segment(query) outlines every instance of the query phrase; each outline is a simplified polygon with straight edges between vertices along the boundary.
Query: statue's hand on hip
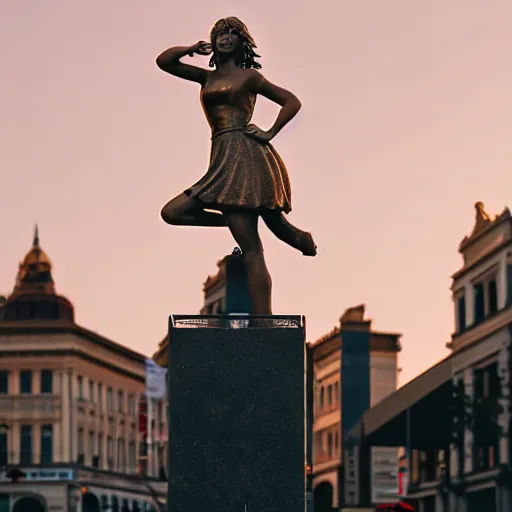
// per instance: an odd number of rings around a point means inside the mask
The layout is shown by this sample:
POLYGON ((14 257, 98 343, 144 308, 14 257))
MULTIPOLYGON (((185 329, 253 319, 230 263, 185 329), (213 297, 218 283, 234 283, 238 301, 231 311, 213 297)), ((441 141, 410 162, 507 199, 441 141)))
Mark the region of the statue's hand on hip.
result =
POLYGON ((273 136, 271 132, 263 130, 254 124, 249 124, 244 131, 246 135, 262 143, 268 143, 272 140, 273 136))

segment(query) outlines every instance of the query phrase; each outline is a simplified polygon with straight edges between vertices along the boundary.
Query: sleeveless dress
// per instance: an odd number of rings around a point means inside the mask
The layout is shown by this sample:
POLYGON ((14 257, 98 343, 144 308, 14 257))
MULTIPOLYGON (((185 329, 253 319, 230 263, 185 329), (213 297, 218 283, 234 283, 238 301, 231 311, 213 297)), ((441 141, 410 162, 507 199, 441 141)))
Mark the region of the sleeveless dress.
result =
POLYGON ((275 210, 287 213, 291 212, 291 188, 287 170, 283 161, 272 145, 268 143, 262 143, 243 133, 252 118, 256 101, 256 95, 245 91, 238 90, 230 83, 219 80, 212 83, 206 83, 201 92, 201 101, 204 112, 212 131, 212 142, 209 167, 205 175, 184 193, 198 200, 206 207, 217 208, 245 208, 253 210, 275 210))

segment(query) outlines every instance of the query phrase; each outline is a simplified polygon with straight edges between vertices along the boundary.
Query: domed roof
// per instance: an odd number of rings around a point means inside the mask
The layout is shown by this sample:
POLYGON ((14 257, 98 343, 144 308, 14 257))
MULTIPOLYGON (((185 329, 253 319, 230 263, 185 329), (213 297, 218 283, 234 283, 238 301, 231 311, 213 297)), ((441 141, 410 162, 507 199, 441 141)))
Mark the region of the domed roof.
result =
POLYGON ((47 265, 51 268, 51 262, 49 258, 42 248, 38 245, 34 245, 29 251, 24 258, 21 264, 24 265, 31 265, 36 264, 47 265))
POLYGON ((68 299, 57 294, 55 288, 51 271, 52 267, 50 259, 40 246, 38 230, 36 225, 33 242, 31 248, 20 263, 15 286, 12 293, 0 308, 0 320, 32 320, 39 319, 54 320, 61 319, 74 321, 74 308, 68 299))
POLYGON ((36 224, 34 235, 33 243, 31 248, 20 263, 15 288, 13 293, 17 293, 22 288, 26 288, 29 286, 34 290, 43 291, 47 293, 54 293, 53 280, 51 274, 52 265, 50 260, 47 255, 40 246, 38 228, 36 224))

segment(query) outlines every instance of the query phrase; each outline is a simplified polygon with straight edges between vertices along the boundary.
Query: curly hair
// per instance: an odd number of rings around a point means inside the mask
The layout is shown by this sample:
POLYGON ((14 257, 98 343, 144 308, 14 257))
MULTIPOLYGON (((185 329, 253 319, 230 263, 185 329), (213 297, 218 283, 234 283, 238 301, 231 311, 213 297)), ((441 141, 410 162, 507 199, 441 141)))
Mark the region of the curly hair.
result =
POLYGON ((213 50, 213 53, 209 63, 209 67, 215 67, 217 63, 217 55, 215 41, 219 33, 224 30, 236 32, 240 37, 242 45, 242 50, 239 56, 234 58, 237 66, 246 69, 254 68, 255 69, 261 69, 261 65, 255 59, 261 57, 253 51, 257 47, 253 38, 244 23, 236 17, 227 17, 218 20, 214 25, 210 33, 210 39, 213 50))

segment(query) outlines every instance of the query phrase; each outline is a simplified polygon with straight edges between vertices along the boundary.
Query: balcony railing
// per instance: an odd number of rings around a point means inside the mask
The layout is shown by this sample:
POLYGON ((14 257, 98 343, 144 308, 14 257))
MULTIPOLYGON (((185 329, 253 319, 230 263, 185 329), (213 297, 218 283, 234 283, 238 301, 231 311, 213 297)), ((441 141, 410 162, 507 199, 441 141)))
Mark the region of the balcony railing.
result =
POLYGON ((53 417, 60 414, 60 396, 42 395, 21 395, 19 396, 0 396, 0 410, 10 418, 15 419, 31 417, 38 417, 42 418, 49 417, 53 417))

